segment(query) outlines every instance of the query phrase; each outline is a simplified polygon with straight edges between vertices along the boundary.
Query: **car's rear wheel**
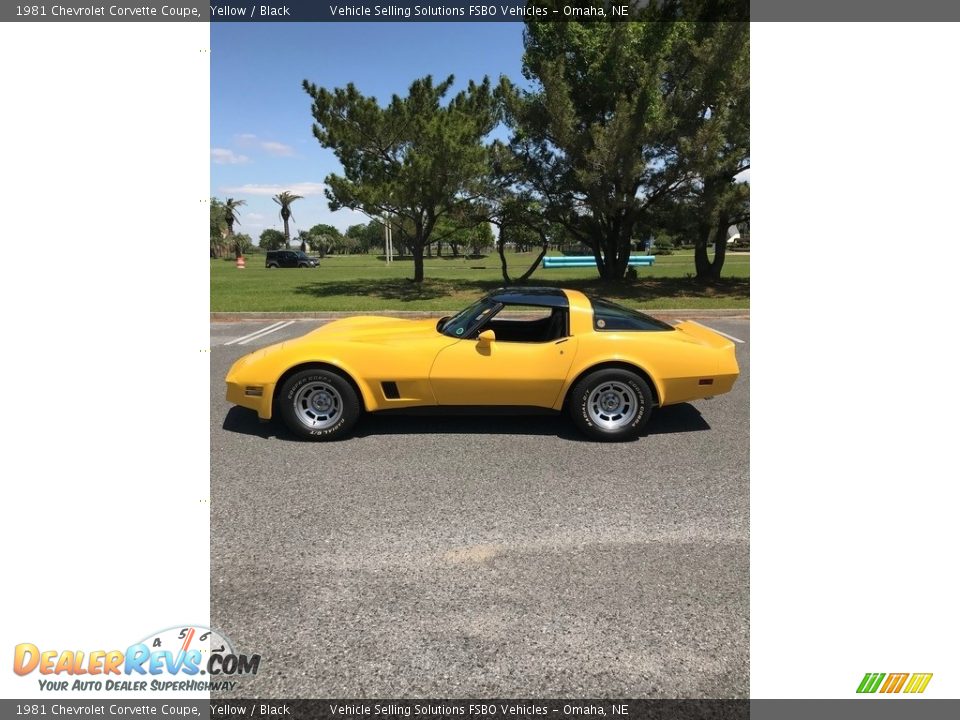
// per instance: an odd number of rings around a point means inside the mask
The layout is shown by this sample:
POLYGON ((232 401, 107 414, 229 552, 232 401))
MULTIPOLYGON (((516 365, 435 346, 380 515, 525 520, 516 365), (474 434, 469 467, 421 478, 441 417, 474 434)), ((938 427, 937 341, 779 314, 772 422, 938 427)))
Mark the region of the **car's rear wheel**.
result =
POLYGON ((267 264, 267 269, 279 268, 278 267, 278 265, 274 263, 269 263, 271 264, 267 264))
POLYGON ((294 374, 284 382, 278 397, 280 415, 287 427, 295 434, 303 438, 313 440, 338 440, 349 436, 360 415, 361 410, 359 398, 352 385, 338 373, 320 369, 308 369, 294 374))
POLYGON ((653 395, 648 383, 637 374, 626 370, 611 368, 596 371, 579 380, 570 392, 568 407, 572 420, 582 432, 592 438, 603 441, 619 441, 635 439, 649 420, 653 407, 653 395))

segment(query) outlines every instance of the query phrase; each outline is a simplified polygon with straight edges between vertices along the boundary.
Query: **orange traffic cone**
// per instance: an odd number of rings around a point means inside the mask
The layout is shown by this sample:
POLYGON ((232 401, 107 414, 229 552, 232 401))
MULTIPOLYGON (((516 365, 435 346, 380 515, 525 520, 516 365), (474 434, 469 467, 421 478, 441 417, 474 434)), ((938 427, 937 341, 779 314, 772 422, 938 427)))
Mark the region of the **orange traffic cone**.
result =
POLYGON ((238 258, 237 256, 236 263, 237 269, 245 269, 245 260, 243 256, 239 256, 238 258))

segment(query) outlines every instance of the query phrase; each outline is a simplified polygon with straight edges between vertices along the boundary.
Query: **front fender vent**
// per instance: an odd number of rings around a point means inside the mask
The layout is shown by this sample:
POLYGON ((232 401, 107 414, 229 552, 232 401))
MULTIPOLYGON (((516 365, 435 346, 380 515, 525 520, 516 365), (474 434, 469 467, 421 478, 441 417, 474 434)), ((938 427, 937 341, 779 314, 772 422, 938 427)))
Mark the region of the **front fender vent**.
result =
POLYGON ((400 394, 396 382, 392 381, 386 381, 381 383, 382 391, 386 399, 400 399, 400 394))

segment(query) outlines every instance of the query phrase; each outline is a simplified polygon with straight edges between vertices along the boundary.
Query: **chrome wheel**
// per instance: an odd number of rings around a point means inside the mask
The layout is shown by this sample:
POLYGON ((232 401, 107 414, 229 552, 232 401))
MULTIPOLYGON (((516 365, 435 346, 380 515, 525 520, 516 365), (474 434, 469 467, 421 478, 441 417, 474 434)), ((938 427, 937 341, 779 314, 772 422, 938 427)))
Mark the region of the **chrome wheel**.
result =
POLYGON ((306 426, 312 429, 322 430, 331 427, 337 423, 343 414, 343 399, 337 389, 327 382, 319 381, 313 381, 305 384, 297 390, 293 400, 293 407, 297 418, 306 426))
POLYGON ((627 384, 615 381, 611 381, 600 384, 590 392, 587 403, 587 408, 591 421, 599 427, 608 430, 617 430, 630 425, 636 418, 640 410, 640 403, 637 393, 627 384))

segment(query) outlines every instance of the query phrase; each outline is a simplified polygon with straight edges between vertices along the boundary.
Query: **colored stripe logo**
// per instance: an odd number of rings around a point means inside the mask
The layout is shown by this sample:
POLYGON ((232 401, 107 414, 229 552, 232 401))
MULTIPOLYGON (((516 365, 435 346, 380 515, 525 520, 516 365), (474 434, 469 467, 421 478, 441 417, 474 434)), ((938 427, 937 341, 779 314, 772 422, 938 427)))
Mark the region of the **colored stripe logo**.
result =
POLYGON ((871 673, 867 672, 855 692, 862 694, 880 693, 885 694, 903 693, 916 694, 923 693, 933 676, 933 673, 871 673))

